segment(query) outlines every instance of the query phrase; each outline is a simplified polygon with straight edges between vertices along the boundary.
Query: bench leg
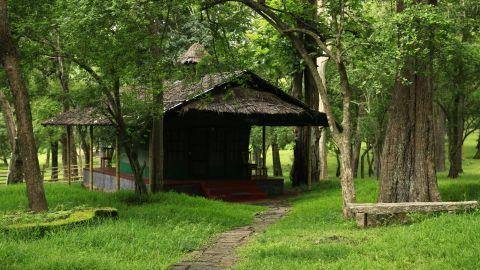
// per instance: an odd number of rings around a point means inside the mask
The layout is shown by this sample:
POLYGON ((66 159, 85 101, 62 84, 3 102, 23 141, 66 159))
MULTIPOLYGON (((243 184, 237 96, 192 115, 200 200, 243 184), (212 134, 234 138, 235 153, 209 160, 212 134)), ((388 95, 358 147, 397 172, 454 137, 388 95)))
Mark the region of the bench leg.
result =
POLYGON ((356 213, 356 219, 357 227, 363 228, 367 227, 368 223, 367 222, 367 214, 365 213, 356 213))

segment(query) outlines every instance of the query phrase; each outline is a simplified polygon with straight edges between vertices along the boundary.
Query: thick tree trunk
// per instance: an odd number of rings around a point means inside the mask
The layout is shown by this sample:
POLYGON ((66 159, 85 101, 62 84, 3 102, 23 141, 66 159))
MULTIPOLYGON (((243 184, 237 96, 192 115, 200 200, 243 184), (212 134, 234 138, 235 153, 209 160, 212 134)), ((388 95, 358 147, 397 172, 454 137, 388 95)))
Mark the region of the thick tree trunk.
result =
MULTIPOLYGON (((310 143, 311 155, 311 169, 310 167, 311 173, 312 182, 318 182, 320 173, 319 164, 320 164, 319 157, 319 142, 321 134, 319 127, 304 127, 305 143, 310 143), (308 132, 311 132, 310 137, 312 141, 308 142, 308 132)), ((317 70, 309 71, 308 66, 304 71, 305 100, 305 103, 312 109, 318 111, 319 105, 319 93, 317 88, 313 77, 311 72, 317 72, 317 70)), ((308 153, 305 153, 305 161, 308 157, 308 153)), ((308 170, 307 166, 305 166, 306 174, 308 170)))
MULTIPOLYGON (((311 157, 311 172, 312 182, 317 182, 319 179, 320 170, 319 169, 319 147, 320 131, 318 128, 300 127, 296 127, 296 143, 294 153, 294 161, 291 173, 292 184, 295 186, 306 185, 308 181, 307 171, 308 171, 307 163, 308 153, 308 143, 312 143, 311 150, 312 148, 311 157), (311 129, 313 138, 311 142, 308 142, 308 135, 309 129, 311 129)), ((305 103, 311 108, 318 111, 318 91, 316 87, 310 71, 306 67, 303 73, 305 96, 305 103)), ((293 93, 299 98, 301 98, 301 81, 300 74, 296 74, 294 80, 294 89, 293 93)))
POLYGON ((445 171, 445 136, 446 132, 445 127, 445 114, 441 107, 437 105, 434 106, 435 129, 435 159, 436 171, 439 172, 445 171))
MULTIPOLYGON (((431 54, 423 58, 411 56, 407 58, 396 79, 394 90, 388 114, 388 121, 381 161, 379 202, 434 201, 440 201, 440 195, 438 190, 435 167, 435 140, 433 110, 433 93, 432 80, 433 72, 432 63, 433 47, 432 43, 433 35, 429 35, 426 45, 431 54), (403 82, 406 78, 408 83, 403 82)), ((404 8, 403 0, 398 0, 398 12, 402 12, 404 8)), ((425 0, 425 3, 433 4, 433 0, 425 0)), ((428 33, 430 29, 422 29, 428 33)))
POLYGON ((271 145, 272 152, 273 170, 273 176, 278 177, 283 176, 280 157, 278 144, 275 142, 274 141, 271 145))
POLYGON ((58 167, 58 141, 56 141, 51 143, 51 180, 53 181, 57 181, 58 179, 59 168, 58 167))
POLYGON ((454 108, 452 112, 448 115, 448 130, 449 152, 449 157, 450 165, 448 177, 451 178, 457 178, 462 171, 462 150, 463 144, 464 122, 464 112, 465 98, 462 93, 457 93, 457 94, 454 100, 454 108))
POLYGON ((480 132, 479 130, 479 135, 477 140, 476 153, 473 158, 474 159, 480 159, 480 132))
POLYGON ((21 68, 17 53, 8 27, 7 4, 7 0, 0 0, 0 58, 6 73, 12 92, 17 121, 17 136, 21 142, 20 147, 20 151, 24 165, 24 171, 28 200, 30 209, 35 212, 48 210, 43 184, 43 181, 39 165, 36 146, 33 131, 32 119, 29 98, 29 94, 23 79, 21 68))

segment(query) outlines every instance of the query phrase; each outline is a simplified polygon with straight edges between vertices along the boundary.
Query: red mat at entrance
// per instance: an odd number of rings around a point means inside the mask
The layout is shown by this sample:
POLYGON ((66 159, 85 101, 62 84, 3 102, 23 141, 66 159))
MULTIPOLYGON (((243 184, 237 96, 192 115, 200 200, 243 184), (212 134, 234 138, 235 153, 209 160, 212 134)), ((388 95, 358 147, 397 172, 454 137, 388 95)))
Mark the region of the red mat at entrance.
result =
POLYGON ((267 194, 260 189, 253 181, 250 181, 214 181, 208 182, 206 181, 201 183, 201 187, 205 194, 207 198, 215 199, 232 202, 252 201, 259 200, 263 200, 267 198, 267 194))

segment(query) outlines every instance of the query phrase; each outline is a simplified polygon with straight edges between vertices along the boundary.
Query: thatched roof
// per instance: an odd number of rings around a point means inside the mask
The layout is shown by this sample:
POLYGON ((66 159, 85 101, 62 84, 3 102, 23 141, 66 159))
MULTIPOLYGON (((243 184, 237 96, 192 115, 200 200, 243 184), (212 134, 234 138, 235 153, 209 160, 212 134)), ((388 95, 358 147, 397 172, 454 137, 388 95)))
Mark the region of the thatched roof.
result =
MULTIPOLYGON (((209 74, 197 82, 178 81, 165 86, 164 95, 164 111, 167 117, 171 115, 183 115, 196 112, 233 116, 237 118, 242 118, 246 121, 255 125, 303 125, 328 126, 328 122, 324 113, 313 110, 297 99, 287 94, 275 86, 249 71, 235 71, 237 72, 209 74)), ((43 125, 112 125, 108 119, 90 109, 66 112, 44 122, 43 125)))
POLYGON ((210 74, 202 77, 200 81, 194 82, 177 81, 166 86, 164 93, 164 104, 165 112, 169 111, 185 103, 186 102, 202 96, 203 95, 213 90, 214 88, 219 87, 226 83, 233 81, 244 73, 244 71, 237 71, 235 72, 231 72, 210 74))
POLYGON ((206 54, 207 56, 207 51, 203 45, 199 43, 195 43, 185 52, 179 57, 178 62, 182 64, 195 64, 199 62, 206 54))
POLYGON ((60 114, 41 123, 45 126, 47 125, 70 126, 107 126, 112 124, 108 119, 91 108, 87 108, 83 109, 80 109, 68 111, 60 114))
POLYGON ((287 94, 275 86, 249 71, 235 71, 237 72, 211 74, 204 77, 198 83, 191 83, 177 82, 166 88, 164 95, 165 112, 183 114, 190 112, 205 112, 242 117, 255 124, 276 125, 309 125, 328 126, 328 122, 325 114, 311 109, 301 101, 287 94))

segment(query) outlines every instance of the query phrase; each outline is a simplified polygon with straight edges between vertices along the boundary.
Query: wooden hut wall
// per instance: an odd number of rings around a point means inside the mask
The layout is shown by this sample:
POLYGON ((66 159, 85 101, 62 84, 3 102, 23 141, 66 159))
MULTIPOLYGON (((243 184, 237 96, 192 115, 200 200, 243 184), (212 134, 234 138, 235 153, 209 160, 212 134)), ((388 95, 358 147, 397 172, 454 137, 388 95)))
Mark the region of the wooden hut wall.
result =
POLYGON ((248 149, 250 130, 250 126, 229 121, 225 121, 220 117, 214 121, 203 119, 197 119, 178 117, 173 117, 175 120, 166 121, 165 128, 165 178, 174 180, 187 179, 207 180, 212 179, 246 179, 248 176, 248 149))

